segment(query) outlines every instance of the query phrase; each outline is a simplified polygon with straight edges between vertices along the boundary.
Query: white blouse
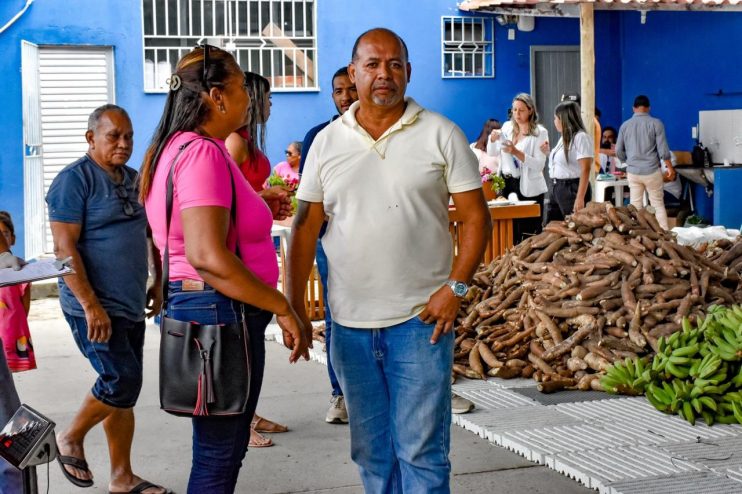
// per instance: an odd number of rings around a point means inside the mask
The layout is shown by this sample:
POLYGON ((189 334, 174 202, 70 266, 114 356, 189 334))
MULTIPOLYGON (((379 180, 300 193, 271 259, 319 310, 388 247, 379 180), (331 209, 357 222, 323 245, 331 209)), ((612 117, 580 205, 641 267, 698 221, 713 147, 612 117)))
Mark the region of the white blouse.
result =
POLYGON ((551 152, 549 168, 550 177, 556 179, 577 179, 581 177, 582 170, 578 160, 586 158, 594 159, 593 145, 592 141, 584 131, 580 131, 574 137, 568 152, 568 156, 565 156, 563 138, 560 138, 557 144, 551 152))
POLYGON ((512 121, 507 121, 501 129, 501 139, 494 143, 488 140, 487 155, 500 155, 500 166, 499 175, 509 175, 520 178, 520 189, 522 197, 533 197, 545 193, 547 188, 543 173, 546 160, 546 156, 540 149, 541 144, 548 140, 548 131, 539 124, 537 128, 537 135, 521 136, 515 147, 525 154, 525 162, 516 161, 512 154, 508 153, 501 149, 502 142, 513 139, 513 128, 512 121))

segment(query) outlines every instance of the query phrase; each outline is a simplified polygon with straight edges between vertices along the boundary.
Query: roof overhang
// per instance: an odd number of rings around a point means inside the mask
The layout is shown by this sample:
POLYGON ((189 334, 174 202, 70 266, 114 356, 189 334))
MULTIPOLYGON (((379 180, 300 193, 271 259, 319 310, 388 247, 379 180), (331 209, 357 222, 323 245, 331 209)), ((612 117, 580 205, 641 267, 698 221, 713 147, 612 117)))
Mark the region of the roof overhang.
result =
POLYGON ((458 4, 459 10, 481 13, 558 17, 579 17, 580 3, 588 3, 593 5, 594 10, 651 11, 742 11, 742 0, 594 0, 588 1, 568 0, 466 0, 458 4))

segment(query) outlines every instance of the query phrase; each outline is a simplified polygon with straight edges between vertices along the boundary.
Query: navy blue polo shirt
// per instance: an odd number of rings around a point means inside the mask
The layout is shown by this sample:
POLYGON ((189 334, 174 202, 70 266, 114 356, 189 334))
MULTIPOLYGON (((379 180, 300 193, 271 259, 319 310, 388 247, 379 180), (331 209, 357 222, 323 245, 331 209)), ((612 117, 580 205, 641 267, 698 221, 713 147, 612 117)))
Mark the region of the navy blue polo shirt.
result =
MULTIPOLYGON (((144 208, 138 201, 139 188, 137 171, 127 166, 121 167, 124 179, 120 185, 115 183, 107 173, 86 155, 63 169, 55 178, 46 197, 50 222, 81 224, 81 231, 77 246, 85 268, 88 280, 102 306, 110 317, 123 317, 135 321, 143 320, 146 301, 146 286, 148 274, 148 259, 146 230, 147 222, 144 208)), ((83 318, 86 314, 63 278, 59 278, 60 303, 64 313, 83 318)))

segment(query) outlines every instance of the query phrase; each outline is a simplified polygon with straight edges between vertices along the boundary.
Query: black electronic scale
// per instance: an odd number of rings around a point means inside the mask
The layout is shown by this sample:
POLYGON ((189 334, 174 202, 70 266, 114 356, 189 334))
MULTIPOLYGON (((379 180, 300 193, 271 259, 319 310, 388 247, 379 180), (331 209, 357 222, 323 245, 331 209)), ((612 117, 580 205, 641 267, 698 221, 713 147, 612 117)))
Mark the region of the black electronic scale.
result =
POLYGON ((38 490, 35 472, 35 465, 47 463, 55 459, 57 454, 56 443, 54 432, 55 423, 42 415, 28 405, 23 404, 0 432, 0 455, 11 464, 23 472, 25 494, 35 494, 38 490))

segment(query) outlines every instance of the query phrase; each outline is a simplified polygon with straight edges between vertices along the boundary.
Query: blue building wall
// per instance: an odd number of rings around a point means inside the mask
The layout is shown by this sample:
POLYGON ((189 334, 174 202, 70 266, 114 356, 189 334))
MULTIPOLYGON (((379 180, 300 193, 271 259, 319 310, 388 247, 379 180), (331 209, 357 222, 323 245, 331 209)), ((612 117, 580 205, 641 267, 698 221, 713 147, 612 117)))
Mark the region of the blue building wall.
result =
MULTIPOLYGON (((320 91, 305 93, 274 93, 271 119, 268 123, 268 156, 274 165, 284 158, 283 151, 290 141, 302 139, 307 129, 330 117, 335 111, 330 98, 330 78, 336 69, 348 63, 353 42, 359 33, 374 26, 386 26, 398 32, 409 45, 413 76, 407 92, 426 107, 441 112, 459 124, 472 141, 478 135, 483 121, 490 117, 504 120, 513 95, 530 89, 530 46, 535 45, 579 45, 579 23, 577 19, 537 18, 534 32, 517 32, 515 41, 507 41, 507 30, 495 24, 495 79, 445 80, 440 77, 440 16, 463 15, 452 0, 401 2, 397 0, 317 0, 318 72, 320 91)), ((630 115, 632 97, 642 91, 652 98, 653 113, 664 119, 673 149, 690 149, 690 127, 696 123, 698 109, 742 108, 742 99, 712 97, 702 94, 722 88, 726 91, 739 90, 742 51, 731 49, 742 45, 742 13, 649 13, 646 26, 639 23, 639 13, 595 12, 596 104, 603 111, 602 124, 617 126, 630 115), (722 53, 727 57, 723 63, 711 53, 722 53)), ((39 0, 9 29, 0 35, 0 49, 4 55, 0 60, 0 99, 4 128, 0 136, 0 209, 10 210, 20 230, 23 223, 23 155, 21 81, 21 39, 38 44, 109 45, 114 47, 117 103, 131 112, 135 131, 135 150, 129 165, 138 167, 150 136, 160 116, 165 96, 144 93, 141 27, 141 8, 139 0, 74 0, 74 8, 65 0, 39 0)), ((25 0, 0 1, 0 25, 24 6, 25 0)), ((16 252, 23 252, 23 235, 20 231, 16 252)), ((551 118, 551 109, 540 109, 545 118, 551 118)))
POLYGON ((634 96, 645 93, 651 101, 651 113, 663 120, 671 149, 690 150, 694 144, 690 128, 698 123, 698 110, 742 109, 742 12, 648 12, 645 25, 640 24, 639 12, 625 12, 620 19, 621 27, 620 31, 621 47, 620 57, 623 93, 622 102, 622 115, 625 120, 631 116, 634 96), (733 96, 712 96, 720 89, 727 93, 736 92, 733 96))

